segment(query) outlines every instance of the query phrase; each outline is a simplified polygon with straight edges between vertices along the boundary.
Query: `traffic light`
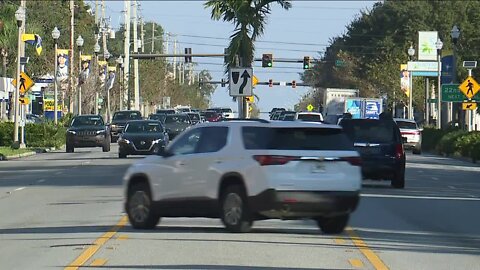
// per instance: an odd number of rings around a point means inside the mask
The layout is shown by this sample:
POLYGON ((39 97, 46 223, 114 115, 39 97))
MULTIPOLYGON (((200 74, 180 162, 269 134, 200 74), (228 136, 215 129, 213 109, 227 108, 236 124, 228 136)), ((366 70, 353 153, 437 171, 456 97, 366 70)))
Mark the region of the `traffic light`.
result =
POLYGON ((228 63, 228 56, 229 52, 228 48, 224 48, 224 65, 227 65, 228 63))
MULTIPOLYGON (((192 56, 185 56, 185 63, 191 63, 192 61, 192 56)), ((185 53, 186 54, 192 54, 192 49, 190 48, 186 48, 184 49, 185 53)))
POLYGON ((273 80, 271 79, 269 79, 269 87, 273 87, 273 80))
POLYGON ((296 82, 294 79, 292 82, 292 88, 296 88, 296 82))
POLYGON ((253 103, 254 101, 254 97, 252 96, 249 96, 245 97, 245 98, 248 103, 253 103))
POLYGON ((221 87, 225 87, 226 85, 225 79, 221 79, 221 87))
POLYGON ((263 54, 262 57, 262 67, 272 67, 273 65, 273 55, 271 54, 263 54))
POLYGON ((303 69, 310 69, 310 58, 309 56, 305 56, 303 60, 303 69))

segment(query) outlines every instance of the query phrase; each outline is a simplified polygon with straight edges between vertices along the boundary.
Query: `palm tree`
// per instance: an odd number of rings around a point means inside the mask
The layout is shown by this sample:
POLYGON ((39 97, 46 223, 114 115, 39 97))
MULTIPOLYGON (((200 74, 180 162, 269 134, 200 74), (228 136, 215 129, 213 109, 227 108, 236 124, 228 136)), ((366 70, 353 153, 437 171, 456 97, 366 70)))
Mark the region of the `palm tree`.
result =
POLYGON ((203 5, 207 8, 211 8, 211 18, 214 20, 221 20, 235 24, 234 33, 230 36, 231 40, 228 49, 229 53, 227 65, 234 65, 235 55, 239 55, 240 65, 250 67, 253 61, 254 55, 254 43, 257 38, 263 35, 266 23, 267 17, 271 12, 271 8, 272 4, 276 3, 286 10, 292 7, 290 1, 284 0, 209 0, 203 5))
MULTIPOLYGON (((283 9, 288 10, 292 5, 290 1, 284 0, 209 0, 203 5, 207 8, 211 8, 211 18, 214 20, 221 20, 235 24, 234 33, 230 36, 231 40, 228 49, 226 72, 228 72, 228 68, 237 64, 244 67, 251 67, 254 59, 254 52, 255 50, 254 43, 257 38, 263 35, 268 16, 271 12, 271 6, 275 3, 280 5, 283 9), (235 63, 235 56, 238 55, 240 63, 235 63)), ((243 117, 244 114, 245 102, 244 100, 239 107, 243 117)))

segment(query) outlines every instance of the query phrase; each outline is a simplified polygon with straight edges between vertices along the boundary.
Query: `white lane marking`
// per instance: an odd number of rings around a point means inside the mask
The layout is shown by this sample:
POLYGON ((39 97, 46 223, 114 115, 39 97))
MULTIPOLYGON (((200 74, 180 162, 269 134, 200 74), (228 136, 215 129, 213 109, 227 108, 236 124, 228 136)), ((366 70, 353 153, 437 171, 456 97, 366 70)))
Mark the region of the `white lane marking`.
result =
POLYGON ((406 166, 408 168, 413 168, 425 170, 426 169, 435 169, 440 170, 457 171, 476 172, 480 172, 480 167, 476 165, 470 164, 461 166, 457 165, 445 164, 437 164, 417 163, 407 163, 406 166))
POLYGON ((41 179, 37 180, 38 183, 42 183, 45 182, 45 179, 41 179))
POLYGON ((469 199, 469 197, 449 197, 429 196, 419 196, 403 195, 399 195, 379 194, 361 194, 361 197, 383 198, 389 198, 410 199, 420 199, 441 200, 454 200, 463 201, 461 200, 470 201, 480 201, 480 198, 472 195, 471 194, 469 199))
POLYGON ((435 177, 431 177, 432 180, 439 180, 439 178, 435 177))
POLYGON ((15 191, 20 191, 26 188, 27 187, 21 187, 14 190, 15 191))
POLYGON ((453 189, 457 189, 453 186, 448 186, 448 188, 453 189))
POLYGON ((60 171, 58 172, 56 172, 55 175, 59 175, 63 173, 60 171))

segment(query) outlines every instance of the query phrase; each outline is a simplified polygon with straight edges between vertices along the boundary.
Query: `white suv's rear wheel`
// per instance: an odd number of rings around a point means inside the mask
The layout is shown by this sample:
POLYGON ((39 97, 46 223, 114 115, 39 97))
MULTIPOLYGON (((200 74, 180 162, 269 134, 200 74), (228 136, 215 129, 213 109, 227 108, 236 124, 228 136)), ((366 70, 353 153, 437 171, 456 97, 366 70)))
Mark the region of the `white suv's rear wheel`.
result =
POLYGON ((132 226, 137 229, 151 229, 155 228, 159 221, 160 217, 155 211, 152 206, 153 206, 151 198, 150 191, 148 184, 144 183, 140 183, 132 186, 129 192, 127 199, 127 209, 129 220, 132 226))
POLYGON ((319 218, 317 219, 317 223, 321 230, 326 234, 338 234, 342 233, 347 225, 349 218, 349 214, 345 214, 347 215, 342 215, 333 217, 325 218, 319 218))
POLYGON ((250 216, 250 212, 247 205, 245 192, 241 186, 228 186, 224 191, 221 198, 221 202, 222 220, 227 230, 231 232, 249 232, 253 223, 250 216))

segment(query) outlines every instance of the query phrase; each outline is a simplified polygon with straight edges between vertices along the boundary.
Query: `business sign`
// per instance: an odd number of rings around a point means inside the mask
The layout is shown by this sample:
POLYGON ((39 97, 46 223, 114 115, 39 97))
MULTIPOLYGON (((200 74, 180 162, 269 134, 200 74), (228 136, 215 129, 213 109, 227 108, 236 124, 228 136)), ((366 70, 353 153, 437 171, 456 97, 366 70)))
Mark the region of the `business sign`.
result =
POLYGON ((366 99, 364 104, 365 104, 364 114, 364 118, 377 119, 379 119, 379 116, 382 111, 382 100, 380 99, 366 99))
MULTIPOLYGON (((44 111, 54 111, 54 99, 44 99, 43 101, 44 107, 44 111)), ((62 105, 61 103, 57 103, 57 111, 62 111, 62 105)))
POLYGON ((415 71, 430 72, 438 72, 438 62, 425 62, 413 61, 409 61, 407 64, 407 70, 415 72, 415 71))
POLYGON ((357 119, 362 117, 362 99, 357 99, 351 98, 353 99, 346 99, 345 104, 345 112, 350 113, 352 116, 352 118, 357 119))
POLYGON ((435 45, 438 39, 438 32, 436 31, 418 31, 419 41, 418 43, 419 45, 418 52, 418 60, 423 61, 436 60, 437 58, 437 52, 436 45, 435 45))

